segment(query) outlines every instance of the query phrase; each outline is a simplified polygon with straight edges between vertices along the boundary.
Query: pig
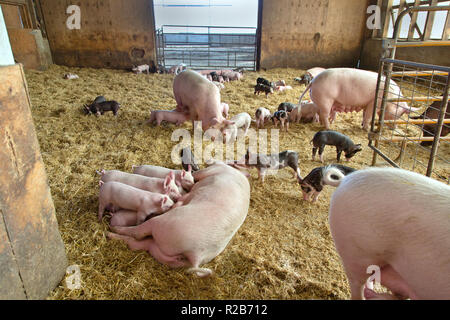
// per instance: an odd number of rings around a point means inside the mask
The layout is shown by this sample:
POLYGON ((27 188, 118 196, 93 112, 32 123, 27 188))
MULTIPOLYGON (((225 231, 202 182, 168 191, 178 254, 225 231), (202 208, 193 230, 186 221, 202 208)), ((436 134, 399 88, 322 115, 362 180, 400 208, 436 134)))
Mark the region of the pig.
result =
POLYGON ((228 118, 229 112, 230 107, 229 106, 227 103, 221 103, 221 107, 223 116, 226 118, 228 118))
POLYGON ((257 79, 257 85, 260 84, 264 85, 268 87, 272 87, 273 88, 275 86, 273 82, 271 82, 268 80, 264 78, 260 77, 258 78, 257 79))
POLYGON ((286 131, 287 132, 288 132, 289 126, 289 119, 288 114, 285 110, 281 110, 275 112, 272 117, 272 121, 276 128, 278 125, 278 123, 281 123, 281 129, 286 131))
POLYGON ((119 226, 135 226, 138 224, 137 219, 138 221, 137 212, 129 210, 119 210, 113 214, 111 218, 109 223, 110 227, 119 226))
POLYGON ((196 171, 200 170, 198 165, 192 152, 190 148, 188 147, 184 147, 180 152, 180 156, 182 160, 182 165, 183 169, 187 172, 189 171, 189 165, 192 170, 192 171, 196 171))
POLYGON ((255 87, 254 95, 255 94, 260 95, 260 92, 264 92, 267 98, 269 94, 273 94, 274 91, 272 87, 267 86, 263 84, 257 84, 255 87))
POLYGON ((166 168, 157 166, 147 165, 143 165, 139 166, 134 166, 132 167, 134 175, 135 174, 143 175, 148 177, 165 178, 172 170, 175 174, 175 181, 177 185, 188 191, 192 188, 195 183, 192 174, 192 167, 188 166, 189 171, 179 170, 173 170, 166 168))
POLYGON ((187 65, 183 63, 181 63, 181 64, 173 66, 169 69, 167 73, 172 74, 178 75, 179 74, 187 69, 187 65))
POLYGON ((251 116, 247 113, 243 112, 235 116, 230 119, 233 124, 229 124, 222 129, 223 139, 223 143, 235 142, 238 135, 238 131, 243 132, 243 136, 246 136, 247 133, 252 121, 251 116))
MULTIPOLYGON (((88 113, 91 114, 95 114, 97 117, 104 114, 105 112, 109 112, 110 110, 116 117, 118 114, 118 112, 121 106, 117 101, 111 100, 113 101, 105 101, 97 103, 95 103, 95 102, 88 107, 90 112, 88 113)), ((85 106, 86 110, 87 106, 85 106)))
MULTIPOLYGON (((362 128, 367 131, 372 118, 378 75, 377 73, 369 71, 349 68, 332 68, 321 72, 307 87, 299 99, 299 104, 308 90, 310 91, 310 96, 313 103, 315 103, 319 111, 320 120, 327 130, 330 128, 329 117, 332 112, 347 112, 364 110, 362 128)), ((389 101, 386 106, 386 111, 385 120, 398 119, 402 114, 418 110, 415 108, 410 108, 406 102, 395 103, 389 101)), ((396 97, 403 98, 400 89, 394 81, 391 81, 389 98, 396 97)), ((378 94, 378 103, 377 108, 380 108, 383 93, 381 89, 378 94)))
POLYGON ((69 73, 65 74, 64 73, 63 79, 71 80, 75 79, 79 79, 79 76, 75 74, 69 73))
POLYGON ((150 119, 144 124, 149 124, 149 123, 153 125, 156 123, 157 127, 158 126, 164 121, 175 124, 179 126, 184 123, 190 118, 189 114, 181 112, 179 112, 171 110, 152 110, 151 113, 150 119))
POLYGON ((219 89, 220 90, 224 89, 225 88, 224 84, 220 83, 221 82, 212 81, 214 85, 216 85, 219 89))
POLYGON ((98 220, 101 221, 107 205, 112 205, 124 209, 135 211, 137 212, 137 223, 140 224, 149 216, 153 213, 161 214, 169 210, 175 203, 166 195, 145 191, 120 182, 112 181, 104 183, 101 180, 100 184, 99 203, 98 220))
MULTIPOLYGON (((442 101, 435 101, 428 107, 422 115, 415 117, 411 117, 411 119, 439 119, 440 110, 442 105, 442 101)), ((434 137, 436 129, 437 129, 437 125, 433 124, 425 124, 422 129, 424 137, 434 137)), ((450 127, 448 124, 444 124, 440 136, 447 136, 450 131, 450 127)), ((450 119, 450 100, 447 104, 444 119, 450 119)), ((423 146, 430 146, 434 143, 431 141, 422 141, 421 144, 423 146)))
POLYGON ((172 170, 164 179, 160 178, 148 177, 140 175, 127 173, 120 171, 116 170, 104 171, 106 170, 96 171, 101 177, 101 181, 106 182, 114 181, 129 185, 139 189, 155 193, 166 194, 174 201, 177 201, 181 196, 179 189, 175 182, 175 174, 172 170))
POLYGON ((257 109, 255 113, 255 121, 258 129, 261 128, 263 128, 266 121, 271 119, 272 116, 270 111, 268 109, 261 107, 257 109))
POLYGON ((391 299, 449 299, 450 295, 450 212, 450 186, 417 173, 401 169, 391 168, 370 168, 358 171, 346 176, 334 168, 330 168, 324 176, 335 177, 330 180, 337 188, 331 199, 329 213, 330 231, 350 285, 352 299, 363 299, 365 294, 367 299, 388 298, 387 294, 376 294, 366 284, 369 274, 365 272, 370 265, 380 267, 381 284, 392 291, 391 299))
POLYGON ((144 72, 145 71, 148 75, 150 71, 150 66, 146 64, 144 65, 136 66, 135 64, 132 69, 132 72, 136 74, 140 74, 144 72))
POLYGON ((235 71, 231 70, 223 70, 219 73, 222 77, 226 77, 230 80, 228 81, 240 81, 243 77, 243 76, 242 72, 235 71))
POLYGON ((275 92, 276 91, 282 92, 286 90, 290 90, 294 89, 290 86, 276 86, 275 88, 275 92))
POLYGON ((296 106, 289 115, 289 121, 293 123, 299 123, 303 118, 304 122, 319 122, 319 119, 317 107, 315 104, 310 102, 311 103, 304 103, 297 105, 296 106))
POLYGON ((309 85, 314 78, 322 72, 326 70, 326 69, 319 67, 313 67, 315 68, 308 69, 304 75, 303 76, 303 77, 293 79, 301 84, 309 85))
POLYGON ((202 130, 206 132, 209 128, 220 129, 231 122, 223 117, 222 112, 220 93, 219 89, 211 82, 204 78, 197 72, 190 70, 186 70, 175 77, 173 87, 174 95, 177 103, 177 107, 176 111, 185 113, 189 112, 192 122, 198 120, 202 122, 202 130))
POLYGON ((292 103, 286 102, 284 102, 279 105, 278 110, 279 111, 283 110, 289 113, 294 109, 297 105, 296 105, 292 103))
POLYGON ((181 206, 176 206, 171 210, 162 215, 157 216, 136 227, 111 227, 113 233, 108 233, 108 238, 113 239, 124 240, 131 250, 146 250, 158 261, 173 268, 189 267, 187 272, 196 274, 199 278, 209 276, 213 273, 211 269, 199 267, 209 262, 222 252, 238 230, 247 216, 250 200, 250 186, 248 180, 240 171, 221 163, 217 163, 207 168, 196 172, 194 178, 198 181, 189 193, 185 195, 181 206))
POLYGON ((362 151, 362 147, 361 144, 354 144, 352 140, 347 136, 341 133, 334 131, 328 130, 330 131, 320 131, 316 133, 311 141, 313 145, 312 159, 314 162, 317 149, 319 149, 320 160, 323 164, 323 153, 325 145, 331 145, 336 146, 337 156, 337 160, 339 163, 342 152, 345 154, 346 161, 348 161, 358 152, 362 151))
POLYGON ((95 104, 107 101, 105 97, 103 96, 99 96, 95 98, 95 99, 92 104, 86 105, 86 104, 83 106, 85 114, 96 114, 97 110, 94 107, 95 104))
POLYGON ((357 170, 356 169, 338 164, 332 164, 328 166, 320 167, 314 169, 303 179, 298 179, 303 195, 303 199, 308 202, 312 197, 312 201, 315 202, 318 200, 320 194, 323 189, 324 185, 326 185, 328 181, 324 181, 324 173, 331 167, 335 168, 343 173, 343 175, 347 175, 357 170))
POLYGON ((290 150, 284 151, 278 154, 251 154, 249 149, 247 152, 243 159, 229 164, 238 168, 241 167, 249 169, 254 168, 258 169, 258 176, 262 183, 264 183, 265 175, 267 170, 275 170, 282 169, 288 166, 294 170, 294 175, 297 179, 301 179, 301 172, 298 166, 298 153, 290 150))

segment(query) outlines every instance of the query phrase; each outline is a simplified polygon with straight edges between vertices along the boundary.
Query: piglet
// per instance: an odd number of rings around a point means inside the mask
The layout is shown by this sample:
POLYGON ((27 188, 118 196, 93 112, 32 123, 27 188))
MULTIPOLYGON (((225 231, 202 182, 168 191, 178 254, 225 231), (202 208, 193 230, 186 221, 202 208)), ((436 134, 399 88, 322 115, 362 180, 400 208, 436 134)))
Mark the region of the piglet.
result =
POLYGON ((176 111, 162 110, 153 110, 151 113, 150 119, 144 124, 155 124, 158 126, 164 121, 175 124, 179 126, 188 120, 189 120, 190 117, 188 113, 180 112, 176 111))
POLYGON ((165 194, 169 196, 172 200, 177 201, 181 196, 179 189, 175 182, 175 176, 174 172, 170 172, 164 179, 160 178, 148 177, 140 175, 127 173, 117 170, 112 170, 108 171, 102 170, 97 172, 101 177, 101 181, 106 182, 114 181, 123 183, 134 187, 143 190, 155 193, 165 194))
POLYGON ((263 128, 266 121, 271 119, 272 116, 269 110, 263 107, 259 108, 258 108, 255 113, 255 119, 257 128, 263 128))
POLYGON ((308 201, 312 198, 313 202, 317 201, 320 194, 323 189, 324 185, 333 185, 329 177, 324 177, 324 173, 328 171, 329 168, 333 167, 340 171, 343 175, 347 175, 357 170, 352 168, 338 164, 333 164, 328 166, 315 168, 303 179, 299 178, 298 181, 300 185, 303 195, 304 200, 308 201))
POLYGON ((278 110, 279 111, 283 110, 289 113, 293 111, 292 110, 298 105, 292 103, 286 102, 284 102, 279 105, 278 110))
POLYGON ((319 122, 319 116, 317 107, 314 103, 310 102, 306 103, 303 103, 296 106, 292 111, 289 116, 290 123, 291 122, 296 123, 300 123, 301 119, 305 122, 319 122))
POLYGON ((178 186, 183 188, 189 192, 195 183, 192 174, 192 167, 188 167, 189 171, 181 170, 173 170, 166 168, 157 166, 149 165, 143 165, 139 166, 133 166, 133 173, 150 177, 165 178, 172 170, 175 174, 175 181, 178 186))
POLYGON ((189 147, 183 148, 180 152, 180 156, 182 160, 182 165, 184 170, 186 171, 190 171, 189 169, 189 165, 191 169, 192 167, 192 171, 196 171, 200 170, 200 169, 190 148, 189 147))
POLYGON ((274 91, 272 87, 262 84, 257 84, 255 87, 254 95, 255 94, 259 95, 262 92, 264 92, 266 95, 267 98, 269 94, 273 94, 274 91))
POLYGON ((133 65, 132 72, 136 74, 140 74, 144 72, 144 71, 148 74, 149 74, 150 68, 150 66, 145 64, 146 65, 134 66, 133 65))
POLYGON ((362 147, 361 144, 354 144, 352 140, 347 136, 341 133, 334 131, 329 130, 327 131, 321 131, 316 133, 312 141, 313 145, 312 160, 314 161, 317 150, 319 150, 320 161, 323 163, 323 153, 325 145, 331 145, 336 146, 337 156, 337 161, 340 162, 340 157, 343 151, 345 153, 345 157, 347 161, 351 158, 358 152, 362 151, 362 147))
POLYGON ((174 203, 168 196, 157 193, 153 193, 146 191, 118 182, 112 181, 104 183, 101 180, 100 184, 99 203, 98 219, 100 222, 105 211, 106 206, 111 205, 124 209, 135 211, 137 212, 137 223, 139 224, 145 221, 147 217, 154 213, 161 214, 167 211, 172 207, 174 203))
POLYGON ((238 136, 238 131, 242 131, 244 137, 247 133, 252 121, 251 116, 247 113, 243 112, 231 118, 230 121, 233 123, 227 125, 222 129, 223 139, 223 143, 234 142, 238 136))
POLYGON ((91 112, 97 116, 103 115, 106 111, 107 112, 111 111, 116 117, 121 106, 117 101, 111 100, 113 101, 106 101, 98 103, 93 103, 89 108, 91 112))
POLYGON ((281 128, 287 132, 288 132, 289 126, 289 119, 288 114, 286 111, 282 110, 275 112, 272 117, 272 121, 276 128, 278 125, 278 123, 281 123, 281 128))
POLYGON ((222 113, 225 118, 228 118, 229 110, 230 108, 228 104, 226 103, 221 103, 222 113))

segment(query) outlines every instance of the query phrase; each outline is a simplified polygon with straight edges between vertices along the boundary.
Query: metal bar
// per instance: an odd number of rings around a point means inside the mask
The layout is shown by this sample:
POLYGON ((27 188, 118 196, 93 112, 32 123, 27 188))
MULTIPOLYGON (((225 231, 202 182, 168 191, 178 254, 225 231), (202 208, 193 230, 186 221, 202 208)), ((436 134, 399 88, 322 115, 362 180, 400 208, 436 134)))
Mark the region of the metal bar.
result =
POLYGON ((387 102, 408 102, 412 101, 421 102, 427 102, 442 101, 442 98, 438 98, 420 97, 413 97, 409 98, 392 98, 387 100, 387 102))
MULTIPOLYGON (((378 102, 378 98, 379 92, 381 85, 382 74, 384 69, 384 63, 383 59, 381 59, 379 65, 378 77, 375 95, 373 111, 371 125, 371 127, 369 135, 369 147, 374 148, 374 150, 378 150, 378 146, 379 144, 378 139, 375 139, 375 146, 372 146, 372 135, 376 135, 375 129, 375 125, 376 113, 378 102)), ((372 166, 376 166, 377 156, 377 152, 373 152, 372 166)))
MULTIPOLYGON (((405 140, 409 141, 410 142, 415 142, 430 141, 434 141, 435 139, 435 137, 394 137, 390 139, 384 139, 387 141, 395 142, 399 142, 405 140)), ((450 136, 445 136, 447 137, 439 137, 438 141, 439 140, 446 141, 450 141, 450 136)))
MULTIPOLYGON (((399 166, 387 156, 380 150, 376 147, 372 145, 369 145, 369 146, 373 151, 374 149, 374 155, 377 154, 379 155, 386 161, 394 167, 399 168, 399 166)), ((376 162, 375 164, 372 164, 372 166, 375 166, 376 162)), ((376 141, 378 141, 377 139, 376 141)))
POLYGON ((256 30, 258 28, 254 27, 244 27, 218 26, 204 26, 186 25, 164 25, 161 27, 171 27, 190 28, 206 28, 225 29, 252 29, 256 30))
MULTIPOLYGON (((385 124, 395 124, 399 125, 406 124, 434 124, 438 123, 439 119, 415 119, 403 120, 399 119, 401 120, 385 120, 385 124)), ((444 119, 443 123, 446 124, 450 124, 450 119, 444 119)))
POLYGON ((439 119, 434 135, 434 141, 432 147, 430 159, 427 170, 427 174, 426 175, 430 177, 431 176, 434 165, 435 159, 437 152, 439 143, 439 139, 441 134, 445 116, 446 112, 449 95, 450 77, 448 77, 447 80, 447 84, 444 93, 443 100, 441 106, 440 114, 439 119))
POLYGON ((446 23, 444 29, 444 30, 442 38, 443 41, 447 41, 450 37, 450 11, 447 12, 446 23))
POLYGON ((397 72, 393 72, 392 75, 393 77, 402 76, 409 76, 413 77, 420 76, 430 76, 434 75, 434 76, 438 75, 441 76, 445 76, 449 74, 446 72, 441 72, 427 71, 421 70, 419 71, 411 71, 397 72))
POLYGON ((422 47, 441 46, 450 46, 450 41, 432 40, 429 40, 425 41, 417 41, 413 42, 399 41, 396 47, 422 47))
POLYGON ((427 69, 432 69, 437 71, 450 72, 450 67, 440 66, 428 64, 412 62, 410 61, 401 60, 397 60, 389 58, 382 58, 383 61, 389 63, 394 63, 402 65, 409 66, 416 68, 427 69))

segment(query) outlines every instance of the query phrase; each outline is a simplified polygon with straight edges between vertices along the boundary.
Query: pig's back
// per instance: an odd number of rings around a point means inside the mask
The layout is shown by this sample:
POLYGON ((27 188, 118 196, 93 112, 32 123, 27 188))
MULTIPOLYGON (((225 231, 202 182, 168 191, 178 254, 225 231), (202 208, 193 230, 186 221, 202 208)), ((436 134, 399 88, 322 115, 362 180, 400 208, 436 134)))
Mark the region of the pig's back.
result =
POLYGON ((203 77, 199 73, 190 70, 186 70, 175 77, 173 87, 174 93, 176 97, 180 97, 183 101, 183 105, 187 105, 190 106, 202 98, 207 98, 214 97, 218 95, 220 96, 219 89, 210 81, 203 77))
POLYGON ((311 88, 313 96, 316 88, 315 94, 325 95, 329 98, 333 99, 343 105, 358 106, 366 106, 370 101, 374 100, 378 75, 374 72, 363 70, 348 68, 332 68, 321 72, 318 76, 313 79, 311 88))
POLYGON ((191 192, 195 193, 193 198, 187 205, 173 209, 160 216, 153 218, 152 233, 155 240, 163 251, 172 255, 183 254, 187 252, 195 252, 200 254, 206 262, 218 255, 226 246, 244 221, 248 212, 250 193, 250 187, 246 178, 241 174, 242 178, 232 174, 222 174, 217 176, 212 175, 196 183, 191 192))

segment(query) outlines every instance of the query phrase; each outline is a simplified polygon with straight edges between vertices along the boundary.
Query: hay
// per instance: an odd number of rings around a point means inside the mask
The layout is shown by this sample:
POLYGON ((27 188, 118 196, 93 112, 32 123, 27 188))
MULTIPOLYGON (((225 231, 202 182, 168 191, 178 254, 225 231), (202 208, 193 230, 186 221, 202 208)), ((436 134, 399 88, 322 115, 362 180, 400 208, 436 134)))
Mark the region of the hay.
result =
MULTIPOLYGON (((223 253, 205 266, 216 272, 211 278, 201 279, 185 273, 183 269, 175 270, 160 264, 145 252, 132 252, 120 241, 106 240, 107 218, 100 225, 97 221, 98 197, 98 178, 94 171, 101 168, 128 171, 136 164, 155 164, 174 168, 170 156, 171 148, 178 143, 169 140, 175 126, 170 125, 157 128, 141 125, 149 116, 150 109, 169 109, 175 106, 172 89, 173 75, 136 75, 120 71, 68 68, 53 65, 47 72, 26 71, 32 106, 32 111, 43 158, 45 162, 60 229, 65 244, 70 265, 77 264, 81 267, 82 289, 72 291, 66 288, 63 281, 48 299, 347 299, 350 294, 345 274, 333 244, 328 225, 328 207, 333 188, 327 186, 316 204, 303 201, 299 185, 293 180, 291 169, 284 169, 276 176, 267 176, 265 185, 258 183, 256 172, 252 172, 252 187, 251 202, 247 219, 223 253), (118 101, 123 105, 116 120, 110 112, 99 118, 83 115, 80 106, 94 99, 98 94, 118 101), (63 80, 62 75, 69 72, 79 75, 78 80, 63 80)), ((273 111, 282 101, 296 102, 304 88, 292 80, 302 74, 301 70, 289 69, 275 69, 266 72, 246 74, 243 82, 230 82, 222 92, 222 100, 230 105, 230 117, 243 111, 253 115, 257 107, 269 107, 273 111), (294 89, 272 95, 268 98, 252 94, 258 75, 273 80, 285 79, 294 89)), ((291 125, 289 133, 280 133, 280 151, 289 149, 299 151, 302 176, 306 175, 321 163, 311 161, 311 147, 309 143, 315 133, 322 128, 317 124, 291 125)), ((339 114, 333 128, 351 137, 357 143, 367 144, 367 133, 360 129, 362 114, 339 114)), ((372 152, 366 146, 350 165, 356 168, 363 168, 371 164, 372 152)), ((335 161, 335 149, 327 146, 324 159, 329 163, 335 161)), ((191 123, 186 123, 182 128, 191 129, 191 123)))

